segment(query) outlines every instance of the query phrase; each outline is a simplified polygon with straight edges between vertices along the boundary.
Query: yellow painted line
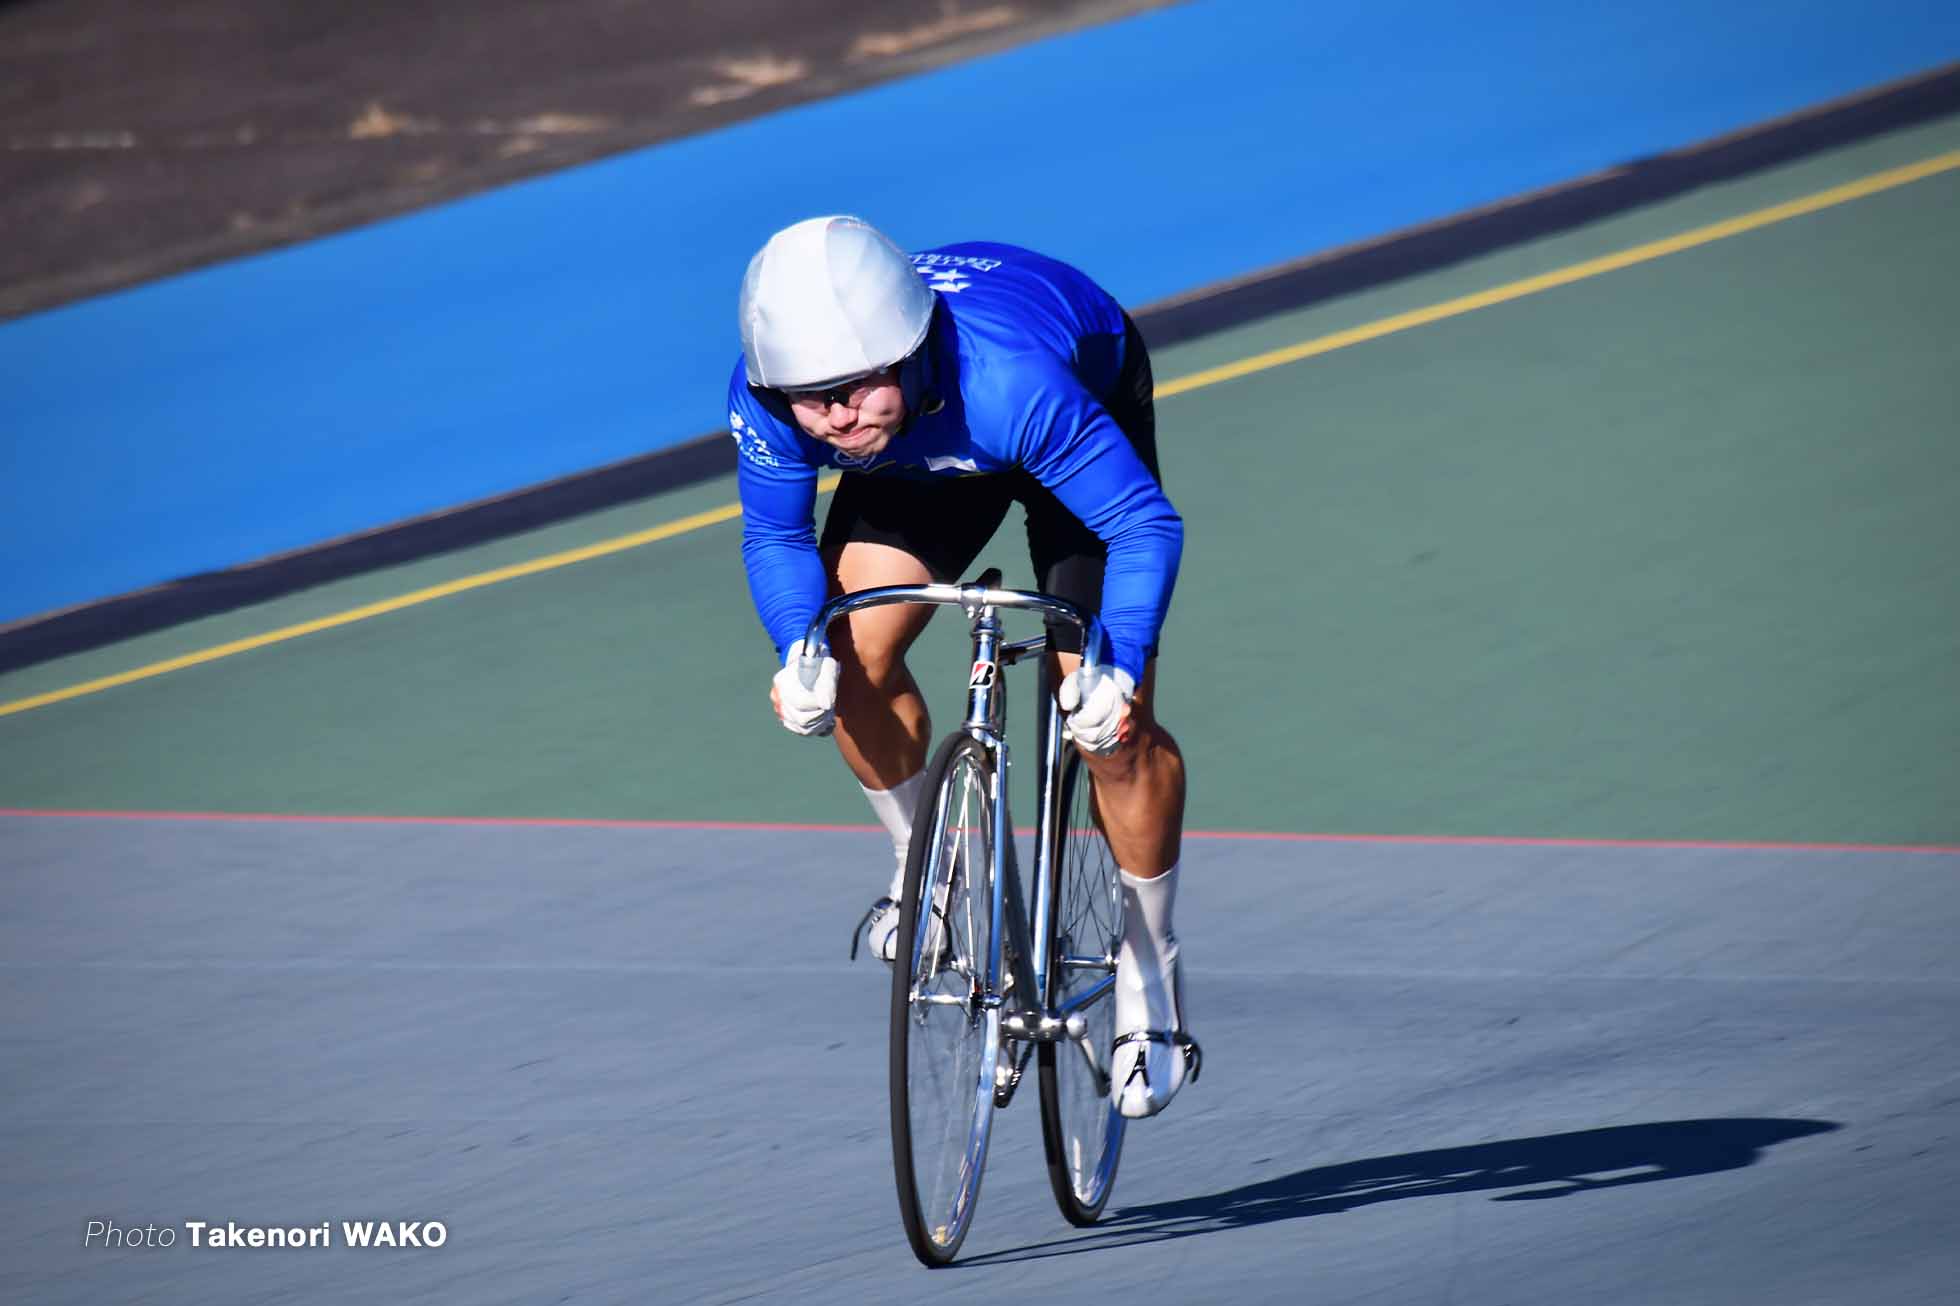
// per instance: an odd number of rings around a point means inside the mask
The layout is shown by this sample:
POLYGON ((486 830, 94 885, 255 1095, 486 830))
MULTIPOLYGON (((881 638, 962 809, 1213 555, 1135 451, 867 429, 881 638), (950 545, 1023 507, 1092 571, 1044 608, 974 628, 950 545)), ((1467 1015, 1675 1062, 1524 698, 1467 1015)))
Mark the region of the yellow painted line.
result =
POLYGON ((1156 388, 1156 398, 1164 398, 1260 372, 1501 303, 1508 302, 1798 217, 1960 167, 1960 150, 1876 174, 1788 202, 1556 270, 1177 378, 1156 388))
MULTIPOLYGON (((0 716, 11 715, 158 676, 477 589, 632 549, 734 519, 740 515, 739 505, 728 504, 684 517, 638 532, 446 582, 314 620, 302 622, 64 688, 0 704, 0 716)), ((817 493, 826 493, 835 488, 837 475, 820 478, 817 493)))
MULTIPOLYGON (((1959 168, 1960 151, 1952 151, 1754 212, 1556 270, 1170 380, 1156 387, 1155 397, 1161 399, 1207 387, 1593 277, 1798 217, 1959 168)), ((389 599, 60 689, 0 704, 1 717, 77 698, 484 587, 628 550, 734 519, 741 514, 738 504, 728 504, 628 535, 436 585, 389 599)), ((820 495, 834 489, 838 477, 829 474, 817 485, 820 495)))

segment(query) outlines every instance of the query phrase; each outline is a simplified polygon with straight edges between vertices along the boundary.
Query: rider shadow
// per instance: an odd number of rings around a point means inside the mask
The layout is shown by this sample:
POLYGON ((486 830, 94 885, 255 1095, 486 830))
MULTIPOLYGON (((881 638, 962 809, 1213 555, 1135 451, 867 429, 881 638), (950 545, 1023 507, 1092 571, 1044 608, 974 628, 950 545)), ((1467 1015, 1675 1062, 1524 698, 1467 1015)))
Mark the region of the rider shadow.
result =
POLYGON ((1541 1200, 1751 1166, 1774 1143, 1840 1128, 1835 1122, 1797 1119, 1736 1118, 1677 1121, 1608 1128, 1418 1152, 1318 1167, 1204 1196, 1119 1209, 1084 1237, 968 1258, 966 1264, 1025 1259, 1174 1239, 1280 1221, 1335 1213, 1377 1203, 1411 1198, 1490 1191, 1495 1201, 1541 1200))

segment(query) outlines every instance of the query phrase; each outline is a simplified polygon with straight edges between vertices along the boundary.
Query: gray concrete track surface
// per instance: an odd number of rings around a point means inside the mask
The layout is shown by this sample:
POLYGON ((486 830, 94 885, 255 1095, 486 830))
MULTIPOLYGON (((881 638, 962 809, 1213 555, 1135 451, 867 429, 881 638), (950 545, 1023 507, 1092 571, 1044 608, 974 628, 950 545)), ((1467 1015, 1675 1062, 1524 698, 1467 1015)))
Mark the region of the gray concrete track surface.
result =
POLYGON ((1943 855, 1194 840, 1181 916, 1208 1073, 1166 1116, 1135 1129, 1106 1226, 1071 1231, 1046 1196, 1032 1093, 1004 1115, 963 1264, 930 1276, 904 1250, 891 1191, 884 1119, 883 972, 843 959, 849 924, 882 877, 883 839, 873 834, 11 818, 0 821, 3 1124, 0 1141, 0 1300, 28 1303, 709 1301, 1003 1301, 1061 1290, 1072 1300, 1714 1304, 1951 1302, 1960 1267, 1952 1231, 1960 1126, 1960 858, 1943 855), (191 1250, 183 1223, 302 1224, 346 1220, 443 1220, 448 1244, 436 1250, 191 1250), (90 1219, 177 1227, 169 1249, 83 1249, 90 1219))

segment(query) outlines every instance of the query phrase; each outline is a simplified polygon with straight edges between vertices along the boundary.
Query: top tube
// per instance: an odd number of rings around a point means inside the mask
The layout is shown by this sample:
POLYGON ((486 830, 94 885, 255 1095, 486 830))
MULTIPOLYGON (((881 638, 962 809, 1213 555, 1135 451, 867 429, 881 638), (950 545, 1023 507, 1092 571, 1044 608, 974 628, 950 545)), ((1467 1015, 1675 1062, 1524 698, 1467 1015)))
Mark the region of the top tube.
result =
POLYGON ((839 618, 859 610, 895 604, 924 604, 962 607, 975 619, 986 608, 1025 610, 1041 614, 1047 620, 1068 623, 1083 633, 1083 664, 1092 674, 1101 663, 1105 637, 1100 621, 1065 600, 1044 593, 999 588, 977 584, 931 584, 876 587, 849 593, 829 601, 811 621, 803 640, 802 678, 812 684, 820 660, 831 653, 826 630, 839 618))

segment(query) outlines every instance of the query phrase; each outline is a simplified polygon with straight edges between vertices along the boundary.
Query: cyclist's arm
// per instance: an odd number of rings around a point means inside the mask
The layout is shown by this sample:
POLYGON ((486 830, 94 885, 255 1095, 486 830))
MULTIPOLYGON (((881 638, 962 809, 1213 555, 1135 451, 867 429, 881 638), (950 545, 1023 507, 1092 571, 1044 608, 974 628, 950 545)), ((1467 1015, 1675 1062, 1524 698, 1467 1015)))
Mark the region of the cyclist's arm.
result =
POLYGON ((801 637, 826 598, 826 582, 815 535, 813 517, 817 469, 763 440, 752 427, 736 432, 738 451, 738 491, 744 519, 742 553, 754 607, 781 660, 789 644, 801 637))
POLYGON ((1016 426, 1017 460, 1108 546, 1101 615, 1117 665, 1141 684, 1147 651, 1154 647, 1166 615, 1181 556, 1184 524, 1111 415, 1064 366, 1044 360, 1029 364, 1026 378, 1037 382, 1024 388, 1016 426))

